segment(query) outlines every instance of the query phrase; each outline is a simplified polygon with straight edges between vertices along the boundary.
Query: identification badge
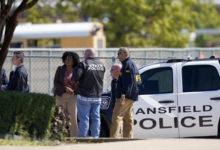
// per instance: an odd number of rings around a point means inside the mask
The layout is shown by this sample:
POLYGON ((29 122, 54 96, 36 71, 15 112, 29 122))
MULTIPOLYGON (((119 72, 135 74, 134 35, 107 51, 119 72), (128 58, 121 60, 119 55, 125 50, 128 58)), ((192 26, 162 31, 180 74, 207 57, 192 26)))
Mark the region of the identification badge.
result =
POLYGON ((130 70, 125 70, 126 73, 130 73, 130 70))

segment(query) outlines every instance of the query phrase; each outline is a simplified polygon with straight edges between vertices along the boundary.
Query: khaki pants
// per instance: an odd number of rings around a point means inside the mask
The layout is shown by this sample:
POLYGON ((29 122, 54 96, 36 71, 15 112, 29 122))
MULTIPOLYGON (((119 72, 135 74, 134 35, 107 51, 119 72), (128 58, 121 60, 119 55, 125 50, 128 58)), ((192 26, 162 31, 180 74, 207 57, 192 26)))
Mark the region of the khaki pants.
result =
POLYGON ((119 135, 121 122, 123 119, 123 137, 126 138, 133 138, 133 131, 134 125, 133 112, 132 108, 133 104, 134 101, 129 99, 125 99, 125 104, 123 105, 120 104, 120 100, 118 99, 117 98, 115 105, 112 118, 112 122, 110 132, 110 136, 113 138, 119 138, 119 135))
POLYGON ((70 128, 70 137, 76 137, 78 136, 78 132, 77 117, 77 109, 76 105, 77 99, 76 95, 70 95, 65 93, 61 96, 56 96, 56 101, 57 99, 56 104, 57 106, 61 105, 63 107, 64 111, 66 111, 70 116, 70 122, 71 124, 69 128, 70 128))

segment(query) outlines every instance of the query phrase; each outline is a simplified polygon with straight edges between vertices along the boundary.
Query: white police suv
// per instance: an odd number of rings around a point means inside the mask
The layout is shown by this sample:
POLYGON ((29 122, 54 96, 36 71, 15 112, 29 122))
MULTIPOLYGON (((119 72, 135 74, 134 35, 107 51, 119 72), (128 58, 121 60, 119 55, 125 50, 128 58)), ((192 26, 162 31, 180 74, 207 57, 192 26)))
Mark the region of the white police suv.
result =
MULTIPOLYGON (((135 122, 134 129, 134 138, 160 137, 186 137, 209 136, 219 136, 220 132, 220 59, 185 60, 175 59, 177 60, 170 60, 165 63, 159 63, 145 66, 139 69, 142 81, 142 83, 139 90, 140 92, 138 101, 134 103, 133 109, 135 122)), ((109 130, 112 111, 111 104, 111 100, 108 94, 103 94, 101 111, 102 125, 101 136, 109 136, 109 130)))

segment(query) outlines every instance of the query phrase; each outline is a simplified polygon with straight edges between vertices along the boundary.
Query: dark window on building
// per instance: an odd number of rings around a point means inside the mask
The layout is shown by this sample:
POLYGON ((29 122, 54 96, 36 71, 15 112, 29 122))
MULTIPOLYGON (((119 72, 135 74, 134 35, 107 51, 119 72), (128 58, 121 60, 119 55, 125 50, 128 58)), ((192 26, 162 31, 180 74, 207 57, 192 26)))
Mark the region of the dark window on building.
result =
POLYGON ((190 92, 203 91, 207 91, 216 90, 220 89, 220 78, 218 72, 214 66, 208 65, 195 65, 191 66, 185 66, 182 68, 183 84, 183 92, 190 92))
POLYGON ((28 40, 28 47, 39 47, 39 40, 38 40, 32 39, 34 40, 28 40))
POLYGON ((10 47, 13 48, 23 48, 24 46, 23 42, 21 41, 17 41, 19 42, 11 42, 10 47))
POLYGON ((159 68, 148 70, 142 73, 141 75, 142 83, 140 86, 139 91, 140 91, 140 95, 147 94, 157 94, 172 93, 173 91, 173 73, 172 68, 168 67, 162 67, 164 68, 159 68))
POLYGON ((46 48, 61 48, 61 39, 47 39, 45 40, 46 48))

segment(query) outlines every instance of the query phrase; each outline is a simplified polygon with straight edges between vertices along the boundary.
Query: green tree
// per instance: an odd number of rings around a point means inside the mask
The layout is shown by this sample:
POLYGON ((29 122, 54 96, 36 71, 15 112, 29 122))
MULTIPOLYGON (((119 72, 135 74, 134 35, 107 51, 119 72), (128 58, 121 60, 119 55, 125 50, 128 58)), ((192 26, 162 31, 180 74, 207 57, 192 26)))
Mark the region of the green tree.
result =
POLYGON ((215 7, 212 3, 204 3, 204 0, 117 0, 57 0, 55 6, 48 5, 42 0, 43 5, 39 5, 29 11, 30 14, 27 20, 35 23, 48 22, 54 22, 59 19, 64 22, 83 21, 99 21, 103 23, 105 28, 107 39, 107 47, 114 47, 124 46, 135 47, 149 47, 153 46, 166 47, 185 47, 189 39, 189 34, 183 34, 181 30, 186 29, 190 32, 198 28, 208 27, 212 28, 218 26, 220 19, 215 7))
POLYGON ((43 0, 39 0, 39 3, 32 8, 25 12, 27 15, 27 22, 36 23, 51 23, 59 21, 66 22, 70 22, 77 21, 78 19, 78 15, 75 8, 69 3, 64 1, 54 0, 46 0, 48 1, 43 0))
POLYGON ((95 1, 79 0, 68 0, 73 2, 74 6, 80 5, 80 7, 77 7, 79 12, 79 17, 83 18, 89 18, 94 21, 98 20, 99 21, 103 22, 106 28, 107 42, 108 46, 115 47, 124 45, 132 47, 154 46, 173 47, 184 47, 188 41, 188 36, 181 33, 182 29, 186 28, 192 31, 193 27, 189 24, 190 20, 190 16, 191 12, 189 11, 190 7, 196 1, 188 0, 184 0, 180 1, 176 0, 138 0, 134 1, 128 0, 122 0, 118 1, 112 0, 99 0, 95 1))
MULTIPOLYGON (((203 3, 199 1, 198 2, 197 4, 192 6, 192 10, 198 13, 196 15, 192 17, 191 22, 197 29, 219 29, 220 27, 220 12, 218 12, 216 5, 213 4, 212 0, 210 0, 206 3, 203 3)), ((200 47, 213 46, 217 43, 219 43, 219 36, 205 35, 201 35, 197 36, 195 43, 196 46, 200 47)))
POLYGON ((169 0, 167 1, 163 1, 157 2, 159 1, 154 1, 150 3, 153 7, 152 14, 151 13, 149 17, 153 17, 152 23, 149 26, 149 31, 148 29, 149 34, 153 36, 153 38, 149 38, 150 44, 151 42, 153 46, 170 47, 185 47, 188 42, 188 38, 189 39, 187 34, 182 34, 182 30, 185 29, 192 30, 194 26, 189 24, 191 11, 189 6, 196 2, 192 1, 186 0, 181 1, 177 1, 169 0))
POLYGON ((220 26, 220 16, 216 5, 214 5, 212 0, 208 0, 207 3, 202 3, 202 1, 201 0, 197 0, 197 3, 193 4, 191 10, 197 12, 196 15, 192 16, 191 23, 196 26, 195 27, 199 29, 206 28, 219 28, 220 26))
MULTIPOLYGON (((19 14, 35 5, 38 1, 39 0, 1 0, 0 3, 0 43, 2 43, 1 47, 0 48, 0 71, 2 70, 2 67, 8 53, 9 46, 13 36, 15 28, 16 28, 17 24, 18 23, 17 18, 19 14)), ((0 79, 0 87, 2 85, 1 81, 0 79)), ((0 78, 1 79, 1 72, 0 74, 0 78)), ((1 91, 1 87, 0 89, 1 91)))

